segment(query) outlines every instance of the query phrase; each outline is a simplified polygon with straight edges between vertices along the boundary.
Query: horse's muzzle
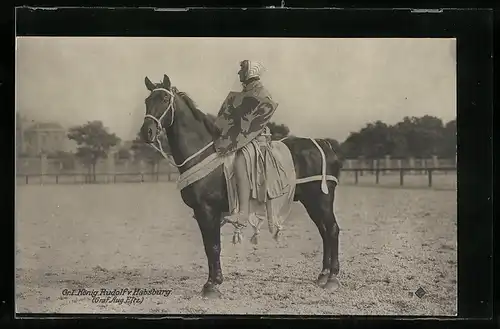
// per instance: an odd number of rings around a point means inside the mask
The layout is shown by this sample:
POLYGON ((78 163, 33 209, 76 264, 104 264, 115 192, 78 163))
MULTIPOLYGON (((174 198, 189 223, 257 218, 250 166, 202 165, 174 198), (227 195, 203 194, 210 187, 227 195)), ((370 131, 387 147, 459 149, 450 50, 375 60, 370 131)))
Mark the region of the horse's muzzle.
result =
POLYGON ((157 130, 155 125, 147 122, 145 122, 141 128, 141 136, 144 142, 151 143, 152 143, 156 140, 157 134, 157 130))

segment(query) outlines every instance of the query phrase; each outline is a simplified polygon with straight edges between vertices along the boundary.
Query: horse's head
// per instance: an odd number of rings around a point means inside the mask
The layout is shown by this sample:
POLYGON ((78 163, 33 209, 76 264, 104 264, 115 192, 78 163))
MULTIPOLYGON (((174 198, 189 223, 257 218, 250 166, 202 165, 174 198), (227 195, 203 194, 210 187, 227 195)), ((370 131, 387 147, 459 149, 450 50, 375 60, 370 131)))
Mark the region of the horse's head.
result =
POLYGON ((148 77, 145 78, 145 84, 150 93, 150 95, 145 99, 146 113, 140 132, 141 138, 148 143, 154 143, 164 128, 168 128, 173 124, 174 118, 174 93, 171 89, 171 83, 168 76, 164 74, 164 80, 160 83, 156 84, 150 81, 148 77))

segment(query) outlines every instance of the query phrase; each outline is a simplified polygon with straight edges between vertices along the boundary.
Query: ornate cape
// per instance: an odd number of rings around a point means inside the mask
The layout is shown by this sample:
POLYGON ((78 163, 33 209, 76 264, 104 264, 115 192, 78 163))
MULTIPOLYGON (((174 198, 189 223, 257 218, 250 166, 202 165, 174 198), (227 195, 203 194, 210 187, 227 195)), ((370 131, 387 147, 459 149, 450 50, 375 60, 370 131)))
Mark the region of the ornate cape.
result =
POLYGON ((247 144, 255 138, 263 131, 276 109, 278 105, 268 97, 262 96, 266 93, 257 92, 253 89, 241 92, 230 92, 223 103, 216 120, 215 123, 220 132, 220 136, 214 141, 215 148, 219 154, 224 155, 238 150, 247 144))

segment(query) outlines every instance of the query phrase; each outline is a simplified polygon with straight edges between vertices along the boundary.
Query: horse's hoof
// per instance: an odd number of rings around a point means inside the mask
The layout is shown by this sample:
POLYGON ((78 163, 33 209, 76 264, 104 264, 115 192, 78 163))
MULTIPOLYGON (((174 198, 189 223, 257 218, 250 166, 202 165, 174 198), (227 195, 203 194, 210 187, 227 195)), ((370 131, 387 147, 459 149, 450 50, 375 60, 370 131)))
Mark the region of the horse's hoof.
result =
POLYGON ((215 287, 204 287, 202 291, 202 297, 210 299, 217 299, 221 297, 221 294, 219 290, 215 287))
POLYGON ((335 291, 340 288, 340 284, 339 280, 335 277, 332 277, 328 279, 324 287, 324 289, 329 289, 327 290, 335 291))
POLYGON ((328 274, 324 275, 320 274, 317 279, 316 283, 318 286, 323 288, 326 285, 328 281, 328 274))

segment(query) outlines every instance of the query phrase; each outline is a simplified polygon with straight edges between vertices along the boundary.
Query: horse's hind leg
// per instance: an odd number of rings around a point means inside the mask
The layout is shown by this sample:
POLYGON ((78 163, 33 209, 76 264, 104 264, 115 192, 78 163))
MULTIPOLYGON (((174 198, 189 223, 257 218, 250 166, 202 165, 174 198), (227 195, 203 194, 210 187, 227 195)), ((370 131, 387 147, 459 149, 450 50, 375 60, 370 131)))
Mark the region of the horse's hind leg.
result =
POLYGON ((330 269, 330 273, 325 288, 335 290, 339 288, 340 284, 337 277, 340 268, 338 256, 339 252, 339 233, 340 229, 337 222, 335 214, 333 209, 333 205, 335 197, 335 191, 336 185, 332 185, 334 186, 328 190, 332 198, 329 205, 329 209, 324 214, 327 236, 329 236, 331 257, 330 269))
POLYGON ((327 284, 331 269, 331 258, 330 237, 327 233, 323 211, 319 208, 323 206, 318 205, 318 196, 322 193, 316 184, 306 184, 299 187, 302 189, 299 199, 301 201, 310 217, 316 225, 323 242, 323 260, 322 269, 317 279, 316 283, 322 287, 327 284), (311 189, 311 185, 313 185, 311 189))
POLYGON ((319 184, 308 184, 300 200, 304 205, 309 215, 318 228, 323 240, 323 268, 318 277, 317 284, 323 287, 334 290, 340 286, 337 277, 339 271, 338 248, 339 228, 333 210, 333 204, 335 192, 335 184, 328 181, 329 193, 327 194, 322 193, 319 184))

